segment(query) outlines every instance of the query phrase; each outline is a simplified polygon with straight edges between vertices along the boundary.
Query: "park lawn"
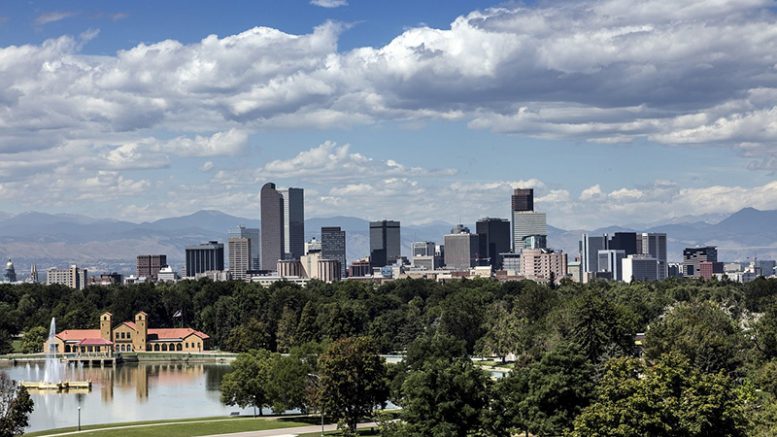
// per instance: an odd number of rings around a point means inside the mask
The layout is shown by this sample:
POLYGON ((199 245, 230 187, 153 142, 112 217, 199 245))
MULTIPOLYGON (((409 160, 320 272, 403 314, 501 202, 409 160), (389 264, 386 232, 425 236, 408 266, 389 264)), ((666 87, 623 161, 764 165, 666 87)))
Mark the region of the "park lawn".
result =
POLYGON ((18 340, 12 340, 12 352, 15 353, 21 353, 21 340, 16 339, 18 340))
MULTIPOLYGON (((77 435, 82 436, 108 437, 119 436, 135 437, 158 436, 182 437, 250 431, 257 431, 310 425, 308 423, 286 419, 246 418, 230 418, 218 417, 210 419, 189 419, 142 422, 121 423, 105 425, 94 425, 81 428, 88 431, 77 435), (125 426, 143 425, 133 428, 125 428, 125 426), (88 432, 89 428, 94 431, 88 432)), ((74 431, 76 428, 62 428, 54 430, 50 430, 27 434, 24 436, 35 437, 74 431)))

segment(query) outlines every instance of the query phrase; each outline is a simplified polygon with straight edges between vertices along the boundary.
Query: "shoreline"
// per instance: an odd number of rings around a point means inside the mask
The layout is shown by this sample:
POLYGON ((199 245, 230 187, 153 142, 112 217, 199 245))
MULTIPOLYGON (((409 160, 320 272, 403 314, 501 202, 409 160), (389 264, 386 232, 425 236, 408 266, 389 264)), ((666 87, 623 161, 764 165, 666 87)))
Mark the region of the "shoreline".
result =
MULTIPOLYGON (((126 352, 114 354, 111 358, 115 358, 116 365, 127 363, 156 362, 169 362, 202 363, 225 364, 230 363, 236 359, 238 354, 226 352, 209 352, 199 353, 177 352, 126 352)), ((17 365, 27 363, 42 363, 46 361, 46 355, 42 353, 35 354, 9 354, 0 356, 0 364, 6 364, 17 365)), ((63 361, 66 357, 59 353, 56 358, 63 361)))

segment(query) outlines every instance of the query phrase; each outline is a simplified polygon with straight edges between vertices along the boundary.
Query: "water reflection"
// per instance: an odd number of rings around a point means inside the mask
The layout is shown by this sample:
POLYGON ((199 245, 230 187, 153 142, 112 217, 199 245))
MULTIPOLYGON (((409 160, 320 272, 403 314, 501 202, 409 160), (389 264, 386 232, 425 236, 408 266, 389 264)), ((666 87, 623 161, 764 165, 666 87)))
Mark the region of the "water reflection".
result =
MULTIPOLYGON (((150 364, 122 364, 116 368, 98 367, 68 366, 66 372, 68 379, 91 380, 93 384, 91 393, 44 394, 30 393, 36 405, 27 431, 31 431, 75 425, 77 418, 77 407, 81 406, 82 424, 107 423, 115 422, 227 415, 231 412, 239 411, 243 414, 252 414, 252 410, 242 410, 221 405, 219 398, 219 385, 224 375, 229 369, 229 365, 217 364, 156 363, 150 364)), ((0 371, 6 372, 13 380, 35 380, 42 370, 42 364, 31 363, 12 367, 0 367, 0 371)))

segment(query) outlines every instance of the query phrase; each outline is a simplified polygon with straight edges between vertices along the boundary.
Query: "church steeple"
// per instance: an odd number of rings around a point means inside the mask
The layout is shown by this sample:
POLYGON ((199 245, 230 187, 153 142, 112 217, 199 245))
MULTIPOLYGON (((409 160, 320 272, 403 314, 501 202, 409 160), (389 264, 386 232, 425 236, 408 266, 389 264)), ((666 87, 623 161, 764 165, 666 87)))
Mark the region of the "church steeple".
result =
POLYGON ((37 284, 39 282, 38 277, 37 265, 33 263, 31 267, 29 282, 33 284, 37 284))

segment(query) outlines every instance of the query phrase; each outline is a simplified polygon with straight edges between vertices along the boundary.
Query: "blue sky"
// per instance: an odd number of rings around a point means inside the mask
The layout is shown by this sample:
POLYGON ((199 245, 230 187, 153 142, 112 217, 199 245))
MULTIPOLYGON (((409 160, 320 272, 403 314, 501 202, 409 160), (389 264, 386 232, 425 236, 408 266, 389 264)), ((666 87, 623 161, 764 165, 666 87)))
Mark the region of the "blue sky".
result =
POLYGON ((439 220, 472 222, 481 216, 508 216, 510 189, 531 185, 551 224, 576 229, 721 217, 746 206, 777 210, 777 41, 774 2, 761 0, 706 2, 686 0, 543 2, 538 3, 450 1, 406 2, 319 0, 326 8, 307 1, 184 2, 180 1, 97 2, 4 2, 0 13, 0 212, 16 213, 33 209, 141 221, 213 208, 243 216, 258 216, 258 190, 265 181, 306 188, 307 216, 351 215, 367 218, 394 218, 410 224, 439 220))

